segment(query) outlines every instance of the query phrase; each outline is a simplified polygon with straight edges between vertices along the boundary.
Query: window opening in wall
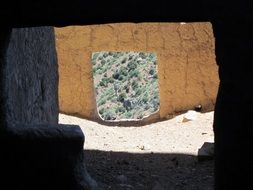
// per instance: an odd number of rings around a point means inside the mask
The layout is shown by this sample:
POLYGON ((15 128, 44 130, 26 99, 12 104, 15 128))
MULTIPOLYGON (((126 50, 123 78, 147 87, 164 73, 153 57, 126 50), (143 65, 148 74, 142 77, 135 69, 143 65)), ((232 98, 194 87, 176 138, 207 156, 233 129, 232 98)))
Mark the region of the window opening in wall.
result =
POLYGON ((96 98, 96 102, 98 114, 103 120, 110 121, 140 120, 151 115, 159 111, 160 104, 157 67, 157 57, 155 53, 151 52, 123 52, 102 51, 92 53, 92 66, 94 86, 96 98))

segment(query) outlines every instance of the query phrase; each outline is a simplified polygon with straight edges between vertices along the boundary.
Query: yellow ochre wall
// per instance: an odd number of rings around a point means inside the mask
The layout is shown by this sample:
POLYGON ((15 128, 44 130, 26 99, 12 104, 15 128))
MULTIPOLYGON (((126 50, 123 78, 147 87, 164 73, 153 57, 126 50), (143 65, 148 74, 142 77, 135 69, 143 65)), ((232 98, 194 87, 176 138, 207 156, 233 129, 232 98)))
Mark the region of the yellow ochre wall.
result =
POLYGON ((159 87, 160 93, 160 108, 159 115, 160 119, 170 118, 170 116, 176 113, 194 108, 195 105, 201 104, 204 111, 208 111, 213 110, 215 102, 219 80, 218 75, 218 68, 215 61, 215 48, 212 27, 210 23, 141 23, 137 24, 131 23, 122 23, 118 24, 111 24, 80 26, 71 26, 59 28, 55 28, 56 41, 59 69, 59 103, 61 112, 93 120, 97 117, 95 99, 93 90, 93 86, 91 56, 92 52, 103 51, 126 51, 153 52, 157 54, 159 87))

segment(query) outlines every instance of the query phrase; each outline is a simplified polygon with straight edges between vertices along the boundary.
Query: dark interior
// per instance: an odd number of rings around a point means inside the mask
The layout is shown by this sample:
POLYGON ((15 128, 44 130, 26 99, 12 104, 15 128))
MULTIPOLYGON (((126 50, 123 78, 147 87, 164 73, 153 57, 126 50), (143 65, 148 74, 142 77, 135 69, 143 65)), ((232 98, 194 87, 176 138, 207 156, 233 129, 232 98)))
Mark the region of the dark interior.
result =
POLYGON ((222 1, 189 1, 185 0, 177 1, 169 1, 161 0, 153 1, 135 0, 109 1, 88 1, 74 0, 66 2, 56 0, 32 1, 13 1, 1 1, 0 14, 1 29, 0 34, 0 112, 0 119, 1 125, 0 129, 1 167, 1 189, 97 189, 87 182, 88 175, 82 162, 83 156, 82 152, 84 140, 84 136, 78 126, 71 127, 58 125, 58 105, 57 88, 58 84, 57 61, 54 46, 54 34, 51 26, 81 25, 124 22, 194 22, 207 21, 212 23, 216 42, 216 60, 219 67, 220 84, 215 109, 214 125, 215 139, 215 190, 248 189, 252 186, 250 177, 253 172, 252 144, 253 132, 251 120, 252 114, 252 99, 253 95, 250 87, 253 80, 251 67, 253 48, 253 33, 252 29, 253 19, 253 4, 251 0, 231 1, 226 0, 222 1), (28 44, 29 53, 25 54, 20 50, 24 46, 19 46, 18 41, 22 44, 28 44), (41 26, 49 26, 43 29, 37 28, 29 30, 25 27, 38 27, 41 26), (40 44, 40 50, 31 42, 31 38, 36 39, 36 45, 40 44), (43 57, 47 57, 48 62, 43 62, 43 57))

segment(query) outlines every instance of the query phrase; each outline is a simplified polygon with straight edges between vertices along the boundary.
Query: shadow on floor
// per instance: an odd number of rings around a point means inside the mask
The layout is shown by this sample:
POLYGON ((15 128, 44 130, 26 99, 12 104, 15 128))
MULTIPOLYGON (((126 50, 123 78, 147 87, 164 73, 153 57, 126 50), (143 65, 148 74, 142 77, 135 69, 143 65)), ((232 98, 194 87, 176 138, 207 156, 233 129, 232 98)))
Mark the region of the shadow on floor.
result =
POLYGON ((85 150, 85 158, 88 171, 91 175, 100 185, 103 189, 124 190, 213 190, 213 160, 199 161, 196 156, 184 154, 164 153, 146 153, 142 154, 121 152, 107 152, 95 150, 85 150))

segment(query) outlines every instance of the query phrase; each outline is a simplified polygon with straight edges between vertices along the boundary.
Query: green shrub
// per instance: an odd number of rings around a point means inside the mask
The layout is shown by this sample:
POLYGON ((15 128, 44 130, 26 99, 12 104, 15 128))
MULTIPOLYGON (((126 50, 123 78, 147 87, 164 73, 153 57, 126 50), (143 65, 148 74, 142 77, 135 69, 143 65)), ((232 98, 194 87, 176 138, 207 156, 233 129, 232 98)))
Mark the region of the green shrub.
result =
POLYGON ((120 95, 119 93, 118 100, 118 101, 123 102, 126 97, 127 97, 126 94, 127 93, 121 93, 120 95))
POLYGON ((103 74, 103 71, 101 70, 99 70, 95 73, 100 75, 103 74))
POLYGON ((106 102, 106 98, 103 98, 98 101, 98 106, 104 105, 106 102))
POLYGON ((143 114, 141 114, 137 116, 137 119, 142 119, 144 117, 143 114))
POLYGON ((130 78, 136 77, 139 77, 140 73, 138 70, 132 70, 129 72, 130 78))
POLYGON ((132 60, 134 56, 135 55, 129 55, 129 56, 128 60, 132 60))
POLYGON ((106 60, 102 59, 104 60, 101 60, 101 64, 102 66, 106 64, 106 60))
POLYGON ((137 97, 142 94, 142 88, 138 88, 135 92, 135 97, 137 97))
POLYGON ((100 64, 95 68, 98 70, 102 70, 102 68, 103 68, 101 64, 100 64))
POLYGON ((121 76, 122 75, 127 76, 128 75, 128 71, 126 67, 120 67, 120 68, 119 72, 121 76))
POLYGON ((157 57, 156 56, 154 53, 150 53, 149 56, 149 57, 151 60, 157 57))
POLYGON ((152 106, 154 111, 157 111, 159 109, 160 103, 158 99, 153 100, 155 101, 151 101, 152 106))
POLYGON ((116 103, 118 102, 118 100, 116 96, 113 96, 111 100, 111 102, 116 103))
POLYGON ((107 78, 108 77, 104 77, 104 79, 103 77, 99 83, 99 86, 106 87, 108 87, 108 83, 113 83, 114 81, 111 77, 107 78))
POLYGON ((130 88, 128 87, 130 86, 126 85, 125 84, 124 89, 126 92, 127 93, 129 93, 130 88))
POLYGON ((143 60, 144 59, 147 57, 146 53, 142 52, 139 53, 139 58, 140 56, 143 60))
POLYGON ((126 63, 127 59, 126 57, 124 58, 123 58, 121 62, 122 64, 126 63))
POLYGON ((118 79, 120 75, 117 71, 116 73, 115 73, 111 76, 115 79, 118 79))
POLYGON ((148 98, 149 97, 145 96, 142 98, 142 101, 145 105, 148 101, 148 98))
POLYGON ((100 80, 106 83, 106 84, 109 83, 109 78, 105 77, 100 80))
POLYGON ((134 91, 139 87, 139 84, 134 80, 131 85, 134 91))
POLYGON ((120 56, 119 52, 115 52, 113 56, 115 59, 119 58, 120 56))
POLYGON ((104 59, 105 58, 109 55, 106 51, 104 54, 103 54, 104 59))
POLYGON ((104 113, 105 109, 106 108, 103 108, 99 110, 99 114, 102 115, 104 113))
POLYGON ((117 71, 117 72, 112 75, 113 78, 121 81, 124 80, 125 77, 123 76, 127 76, 128 72, 127 74, 127 71, 122 69, 122 70, 117 71))
POLYGON ((114 79, 111 77, 109 77, 108 80, 109 83, 114 83, 114 79))
POLYGON ((149 103, 148 105, 147 103, 144 107, 145 110, 148 110, 150 107, 149 103))
POLYGON ((99 83, 100 86, 103 87, 107 87, 107 85, 108 87, 107 82, 101 80, 99 83))
POLYGON ((121 113, 121 114, 126 112, 126 109, 124 107, 120 106, 116 108, 115 112, 117 113, 121 113))
POLYGON ((122 75, 121 74, 118 78, 118 80, 123 81, 124 80, 124 76, 122 75))
POLYGON ((128 63, 127 66, 129 71, 133 70, 137 68, 137 64, 133 61, 132 61, 128 63))
POLYGON ((95 66, 92 70, 93 75, 97 74, 96 73, 97 68, 96 70, 95 66))
POLYGON ((99 55, 99 53, 94 53, 92 57, 92 60, 96 60, 99 55))
POLYGON ((124 115, 124 116, 126 119, 130 119, 132 117, 132 113, 130 112, 126 112, 124 115))
POLYGON ((116 119, 116 115, 114 111, 111 109, 106 109, 102 116, 103 119, 108 120, 115 120, 116 119))
POLYGON ((155 69, 151 68, 153 69, 150 69, 149 74, 152 75, 155 73, 155 69))
POLYGON ((118 52, 119 57, 123 56, 125 53, 123 52, 118 52))
POLYGON ((97 63, 97 61, 96 60, 92 60, 92 64, 94 67, 97 63))

